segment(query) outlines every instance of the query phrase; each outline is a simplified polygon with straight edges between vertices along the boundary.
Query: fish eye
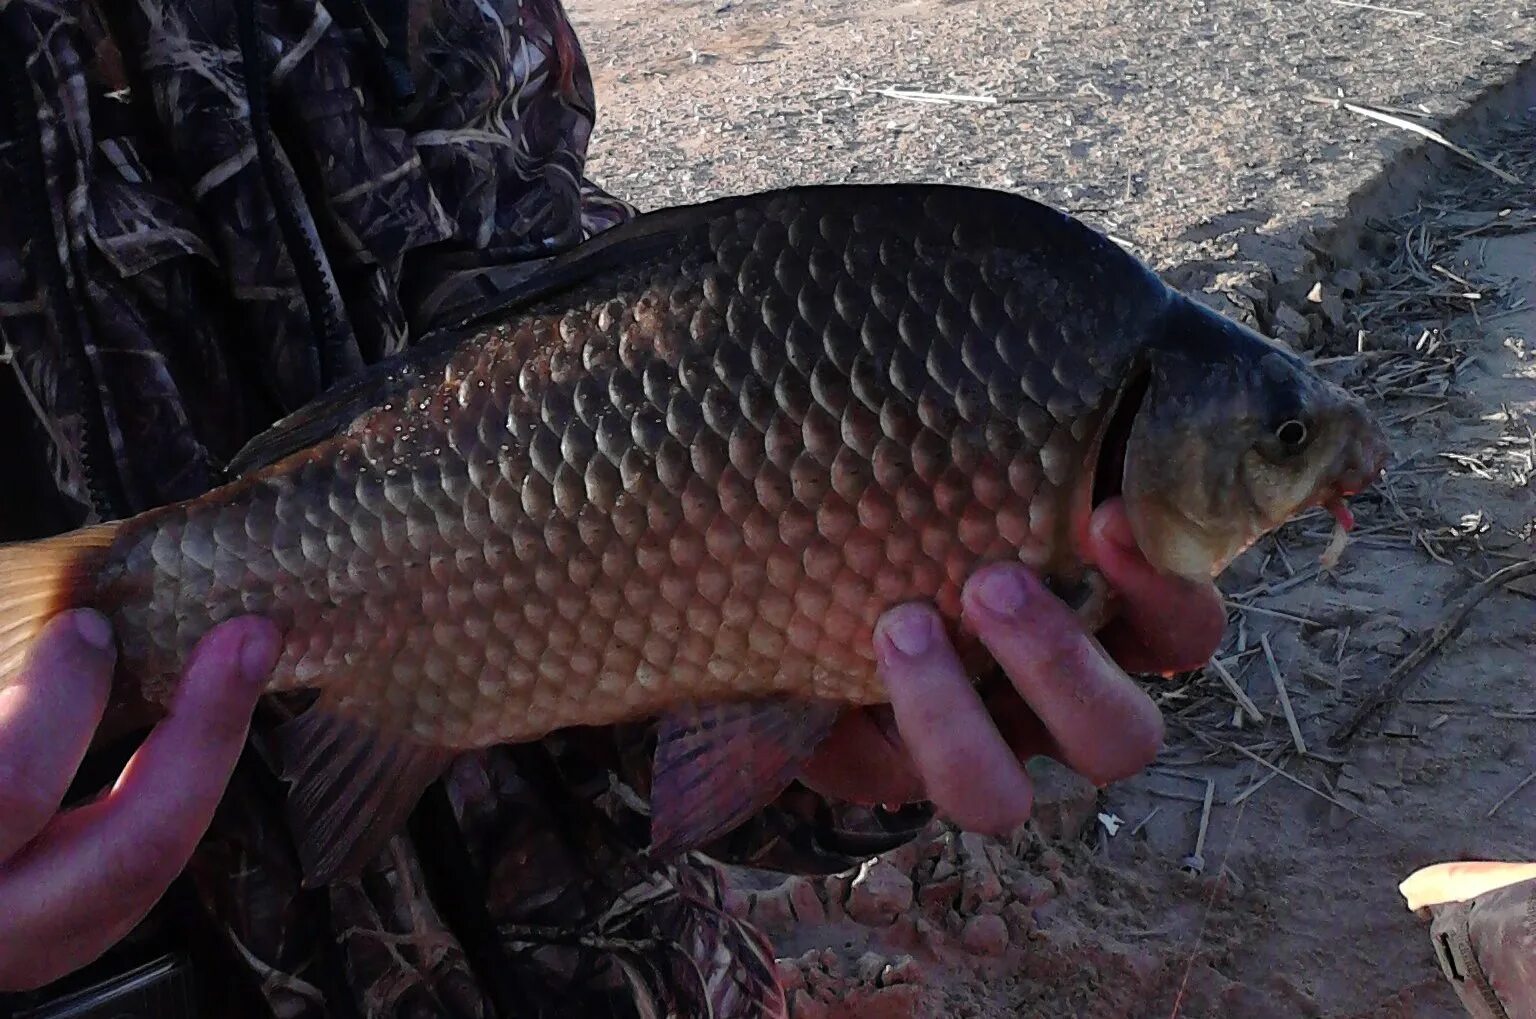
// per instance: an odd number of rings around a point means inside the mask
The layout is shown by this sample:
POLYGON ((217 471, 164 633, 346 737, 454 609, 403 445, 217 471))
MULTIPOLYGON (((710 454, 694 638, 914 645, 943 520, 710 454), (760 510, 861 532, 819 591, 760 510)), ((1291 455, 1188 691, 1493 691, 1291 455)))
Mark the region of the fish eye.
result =
POLYGON ((1296 419, 1287 419, 1275 428, 1274 435, 1283 445, 1291 449, 1295 449, 1305 444, 1309 436, 1309 430, 1303 421, 1296 419))

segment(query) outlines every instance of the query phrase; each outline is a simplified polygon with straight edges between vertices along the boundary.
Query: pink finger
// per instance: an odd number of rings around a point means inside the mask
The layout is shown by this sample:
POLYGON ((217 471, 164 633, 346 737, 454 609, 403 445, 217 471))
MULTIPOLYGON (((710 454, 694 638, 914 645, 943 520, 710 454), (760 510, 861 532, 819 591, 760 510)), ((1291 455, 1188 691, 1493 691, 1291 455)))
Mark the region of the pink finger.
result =
POLYGON ((104 709, 116 656, 110 626, 100 614, 86 610, 59 614, 44 627, 26 665, 14 683, 0 687, 0 862, 5 860, 36 836, 56 813, 84 755, 104 709))
POLYGON ((67 972, 96 958, 136 924, 178 875, 209 824, 243 746, 253 707, 276 659, 280 638, 275 628, 264 620, 242 619, 217 626, 197 646, 165 720, 160 723, 141 746, 110 793, 101 800, 58 817, 25 850, 0 869, 0 914, 10 921, 0 932, 0 959, 29 958, 30 971, 67 972), (8 940, 25 931, 26 943, 10 944, 8 940))
POLYGON ((1028 818, 1034 794, 1026 771, 999 734, 944 631, 938 614, 928 605, 908 604, 887 611, 876 626, 875 643, 880 670, 902 738, 937 810, 962 828, 993 834, 1005 833, 1028 818))
POLYGON ((1090 523, 1090 556, 1119 597, 1121 619, 1105 634, 1104 645, 1124 668, 1136 672, 1171 674, 1203 666, 1219 645, 1226 626, 1226 614, 1218 589, 1212 584, 1202 584, 1158 572, 1137 548, 1122 501, 1116 500, 1097 509, 1090 523))
POLYGON ((970 579, 963 593, 963 616, 968 627, 981 639, 1059 747, 1067 765, 1101 786, 1138 772, 1154 759, 1162 743, 1162 719, 1151 699, 1115 665, 1083 629, 1072 610, 1048 592, 1022 566, 998 565, 981 569, 970 579))

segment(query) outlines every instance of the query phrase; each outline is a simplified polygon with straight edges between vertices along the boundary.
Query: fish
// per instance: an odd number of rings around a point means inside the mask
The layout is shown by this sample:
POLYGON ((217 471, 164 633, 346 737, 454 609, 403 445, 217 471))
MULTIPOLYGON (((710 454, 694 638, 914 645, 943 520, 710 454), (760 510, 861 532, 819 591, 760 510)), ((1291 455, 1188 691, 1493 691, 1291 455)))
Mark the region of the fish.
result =
POLYGON ((1086 552, 1089 514, 1106 499, 1121 498, 1142 554, 1166 574, 1209 581, 1261 537, 1315 505, 1348 519, 1346 500, 1374 484, 1390 455, 1382 430, 1359 399, 1318 374, 1294 351, 1178 292, 1120 245, 1076 218, 1015 194, 954 184, 804 185, 644 213, 573 248, 399 354, 351 377, 253 439, 229 464, 227 482, 194 498, 40 540, 0 546, 0 689, 15 679, 40 628, 59 611, 90 606, 109 617, 120 645, 113 700, 166 708, 193 644, 216 623, 251 612, 273 619, 284 636, 267 694, 309 691, 313 701, 271 734, 307 886, 354 875, 404 823, 422 793, 461 753, 580 727, 655 721, 650 851, 663 856, 701 846, 738 825, 788 787, 844 709, 887 702, 874 657, 872 630, 885 609, 916 599, 935 604, 969 668, 991 661, 960 620, 960 590, 976 568, 1004 560, 1032 567, 1097 629, 1113 605, 1086 552))

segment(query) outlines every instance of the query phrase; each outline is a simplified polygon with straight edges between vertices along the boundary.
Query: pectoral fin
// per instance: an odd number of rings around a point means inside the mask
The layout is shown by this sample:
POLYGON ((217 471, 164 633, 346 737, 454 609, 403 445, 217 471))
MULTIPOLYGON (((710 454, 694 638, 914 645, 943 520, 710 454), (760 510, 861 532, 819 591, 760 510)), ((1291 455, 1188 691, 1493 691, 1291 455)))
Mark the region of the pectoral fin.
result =
POLYGON ((315 887, 357 874, 400 831, 426 788, 443 773, 455 756, 454 751, 421 743, 403 735, 388 733, 317 705, 284 723, 274 732, 282 779, 291 783, 288 808, 289 822, 296 839, 306 887, 315 887))
POLYGON ((778 700, 697 706, 667 715, 659 725, 653 769, 651 799, 651 854, 660 858, 697 848, 732 830, 779 796, 792 782, 837 721, 841 707, 825 703, 778 700))

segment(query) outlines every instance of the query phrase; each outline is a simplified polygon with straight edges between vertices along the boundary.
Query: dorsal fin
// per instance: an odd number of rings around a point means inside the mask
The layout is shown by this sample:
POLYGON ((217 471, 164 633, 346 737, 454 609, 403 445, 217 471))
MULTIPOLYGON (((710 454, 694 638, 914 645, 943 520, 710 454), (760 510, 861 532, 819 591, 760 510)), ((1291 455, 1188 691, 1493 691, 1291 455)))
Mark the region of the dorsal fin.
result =
POLYGON ((704 205, 649 214, 612 229, 554 259, 517 284, 469 306, 455 320, 425 334, 418 343, 351 376, 249 440, 227 463, 224 474, 232 480, 343 433, 370 409, 405 395, 444 369, 462 344, 536 303, 585 282, 601 272, 630 265, 665 251, 677 242, 687 230, 707 220, 704 205))

